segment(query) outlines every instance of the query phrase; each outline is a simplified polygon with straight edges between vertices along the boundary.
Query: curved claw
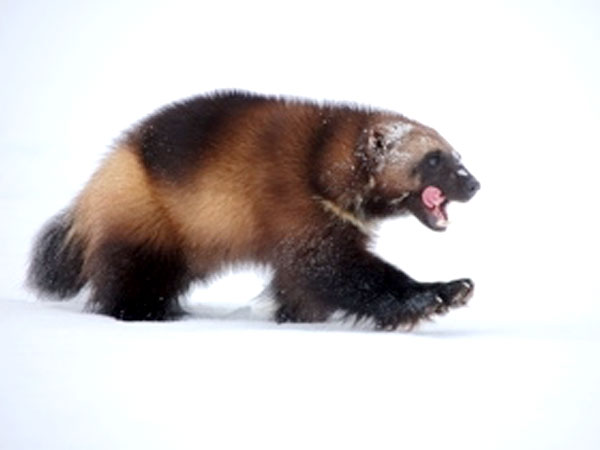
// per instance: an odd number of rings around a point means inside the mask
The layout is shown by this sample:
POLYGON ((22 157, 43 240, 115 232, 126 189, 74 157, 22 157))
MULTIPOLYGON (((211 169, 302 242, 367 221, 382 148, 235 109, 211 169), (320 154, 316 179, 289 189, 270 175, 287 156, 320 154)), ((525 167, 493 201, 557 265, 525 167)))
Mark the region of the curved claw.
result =
POLYGON ((469 279, 461 279, 453 281, 444 284, 441 289, 445 304, 451 307, 456 307, 465 306, 472 295, 474 288, 473 282, 469 279))

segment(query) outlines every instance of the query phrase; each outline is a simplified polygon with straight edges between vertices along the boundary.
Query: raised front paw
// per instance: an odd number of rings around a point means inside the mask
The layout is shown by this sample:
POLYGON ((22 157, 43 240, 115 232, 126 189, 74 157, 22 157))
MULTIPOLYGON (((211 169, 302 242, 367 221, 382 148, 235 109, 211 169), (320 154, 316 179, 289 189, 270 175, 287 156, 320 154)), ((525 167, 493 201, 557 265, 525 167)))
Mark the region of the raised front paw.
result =
POLYGON ((475 287, 470 279, 460 279, 445 283, 423 283, 406 290, 399 301, 391 302, 378 302, 380 307, 375 316, 376 327, 380 329, 393 330, 400 326, 410 330, 421 321, 430 319, 432 316, 446 313, 451 308, 455 308, 466 305, 475 287))
POLYGON ((430 286, 436 294, 437 305, 435 309, 436 314, 448 312, 448 309, 465 306, 472 295, 474 288, 473 282, 469 279, 460 279, 445 283, 435 283, 430 286))

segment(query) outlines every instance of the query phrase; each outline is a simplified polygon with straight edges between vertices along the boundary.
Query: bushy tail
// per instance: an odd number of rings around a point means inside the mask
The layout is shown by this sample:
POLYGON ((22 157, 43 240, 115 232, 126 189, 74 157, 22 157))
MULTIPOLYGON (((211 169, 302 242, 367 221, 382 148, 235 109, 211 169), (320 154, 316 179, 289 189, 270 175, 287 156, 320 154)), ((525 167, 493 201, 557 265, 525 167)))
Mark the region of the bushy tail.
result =
POLYGON ((74 296, 80 291, 87 281, 82 272, 83 262, 83 243, 70 234, 73 223, 72 215, 68 211, 58 215, 50 220, 41 231, 34 245, 28 276, 28 284, 41 293, 53 295, 58 298, 66 298, 74 296))

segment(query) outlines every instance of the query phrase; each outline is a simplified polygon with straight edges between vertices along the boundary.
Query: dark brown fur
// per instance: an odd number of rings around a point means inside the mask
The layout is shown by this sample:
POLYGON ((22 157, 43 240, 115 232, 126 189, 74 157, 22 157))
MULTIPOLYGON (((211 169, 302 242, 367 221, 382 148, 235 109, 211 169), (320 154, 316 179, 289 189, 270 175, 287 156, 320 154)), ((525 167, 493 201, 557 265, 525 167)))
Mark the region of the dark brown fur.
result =
POLYGON ((277 321, 321 321, 339 309, 350 315, 373 318, 379 326, 392 328, 410 324, 463 303, 473 288, 469 279, 446 283, 420 284, 368 252, 368 227, 372 220, 410 210, 418 216, 409 206, 423 187, 423 159, 433 150, 441 151, 451 162, 452 149, 434 130, 392 113, 335 105, 326 105, 231 92, 193 99, 167 107, 146 119, 125 135, 60 221, 51 223, 42 235, 62 241, 62 248, 80 257, 65 259, 40 237, 30 273, 32 284, 43 291, 67 297, 88 281, 92 288, 91 304, 96 310, 119 318, 137 320, 170 318, 179 311, 177 300, 193 280, 201 280, 231 264, 248 262, 268 265, 275 269, 272 290, 278 305, 277 321), (57 281, 61 266, 73 275, 57 281), (42 262, 53 269, 41 267, 42 262))

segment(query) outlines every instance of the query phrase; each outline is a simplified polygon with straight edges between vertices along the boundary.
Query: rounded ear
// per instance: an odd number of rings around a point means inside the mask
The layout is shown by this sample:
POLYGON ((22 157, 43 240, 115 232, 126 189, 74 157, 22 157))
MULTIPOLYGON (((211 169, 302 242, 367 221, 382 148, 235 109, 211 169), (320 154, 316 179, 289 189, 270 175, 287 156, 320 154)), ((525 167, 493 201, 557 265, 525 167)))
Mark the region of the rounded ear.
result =
POLYGON ((366 146, 366 152, 369 157, 377 157, 382 155, 385 151, 387 144, 387 135, 386 130, 379 127, 372 127, 368 132, 366 146))
POLYGON ((366 151, 368 156, 373 157, 381 156, 387 151, 401 143, 401 142, 412 130, 414 125, 406 121, 397 121, 395 122, 386 122, 373 125, 370 129, 366 130, 366 151))

